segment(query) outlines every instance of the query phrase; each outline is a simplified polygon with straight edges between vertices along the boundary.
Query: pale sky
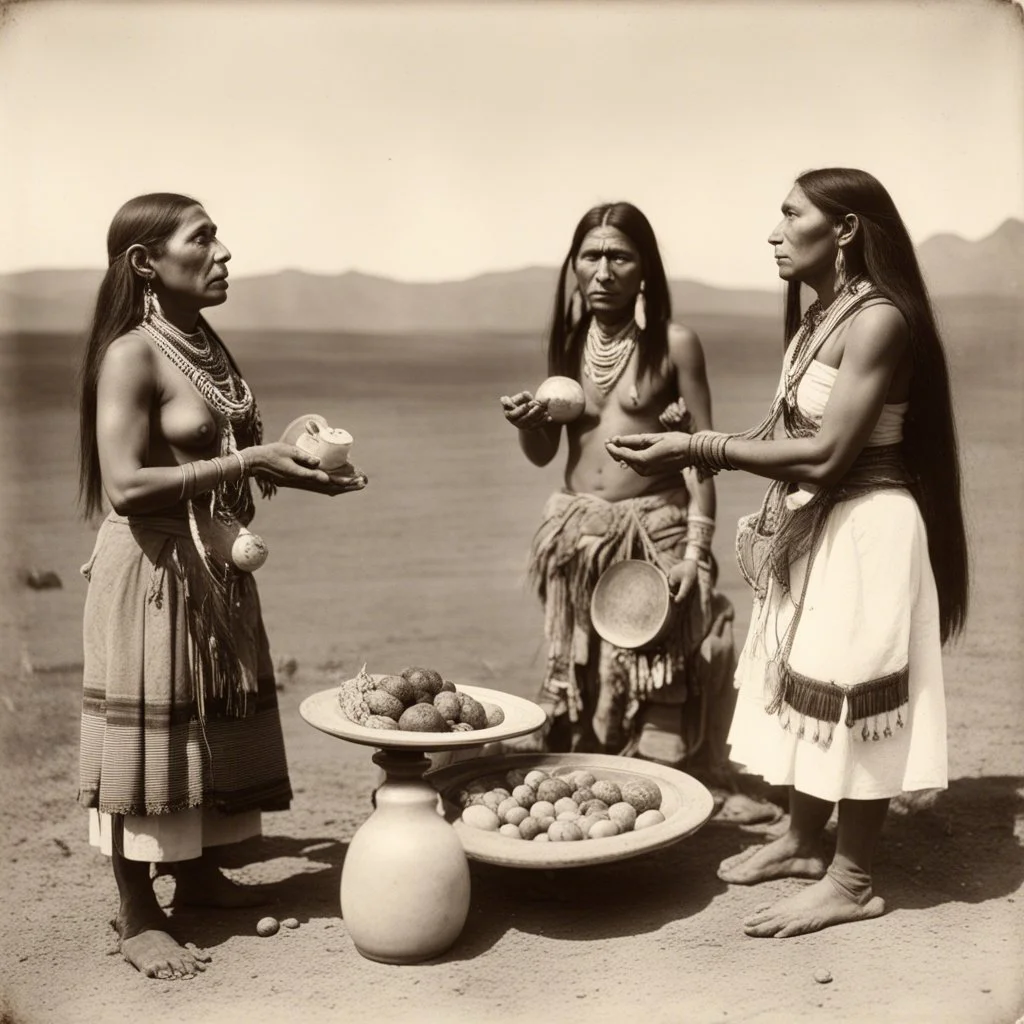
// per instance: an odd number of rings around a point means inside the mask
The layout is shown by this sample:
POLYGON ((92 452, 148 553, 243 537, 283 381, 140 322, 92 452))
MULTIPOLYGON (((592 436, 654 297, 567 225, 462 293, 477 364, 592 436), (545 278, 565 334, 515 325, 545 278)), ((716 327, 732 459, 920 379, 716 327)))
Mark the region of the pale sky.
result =
POLYGON ((973 239, 987 235, 1009 216, 1024 218, 1024 24, 1013 4, 982 0, 782 2, 552 2, 255 2, 251 1, 27 2, 4 6, 0 21, 0 273, 33 268, 103 266, 106 226, 122 201, 145 191, 181 191, 201 198, 233 253, 232 274, 247 275, 289 267, 330 274, 352 269, 409 280, 442 280, 562 260, 578 217, 599 200, 628 199, 641 207, 654 224, 670 275, 730 286, 772 287, 777 277, 765 239, 795 174, 815 166, 859 166, 877 175, 893 196, 916 242, 945 230, 973 239))

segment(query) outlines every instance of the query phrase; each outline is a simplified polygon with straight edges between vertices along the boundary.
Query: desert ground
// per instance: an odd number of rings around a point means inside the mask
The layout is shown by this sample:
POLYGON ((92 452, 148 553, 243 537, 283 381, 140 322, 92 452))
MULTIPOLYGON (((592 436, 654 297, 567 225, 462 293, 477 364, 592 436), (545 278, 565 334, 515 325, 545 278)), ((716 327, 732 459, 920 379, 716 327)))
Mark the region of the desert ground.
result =
MULTIPOLYGON (((560 483, 558 465, 539 471, 525 462, 498 406, 498 395, 537 384, 544 374, 541 340, 511 336, 402 337, 240 335, 228 338, 259 399, 270 435, 300 413, 318 411, 356 436, 353 458, 371 477, 366 492, 332 499, 286 492, 260 507, 255 525, 272 551, 258 578, 274 655, 295 799, 289 811, 264 817, 264 837, 238 846, 223 863, 231 878, 267 887, 269 906, 256 910, 175 914, 174 925, 213 955, 209 971, 188 983, 145 980, 121 959, 109 923, 117 904, 109 863, 88 845, 85 813, 76 803, 82 577, 96 528, 75 515, 75 378, 80 343, 75 338, 27 335, 0 338, 3 574, 0 592, 3 926, 0 930, 0 1020, 7 1024, 326 1022, 638 1021, 657 1022, 894 1022, 1008 1024, 1024 1015, 1024 755, 1021 665, 1022 356, 1019 313, 966 301, 944 307, 961 435, 975 584, 967 633, 946 655, 950 789, 895 802, 886 826, 875 879, 888 911, 878 919, 787 940, 746 938, 740 924, 747 913, 803 884, 790 879, 750 889, 723 884, 714 873, 720 859, 762 839, 766 829, 713 822, 668 849, 609 865, 547 873, 472 864, 472 902, 465 931, 447 955, 416 966, 386 966, 360 957, 346 933, 337 895, 347 844, 370 810, 371 752, 311 729, 298 715, 299 702, 366 663, 372 672, 432 664, 453 680, 533 696, 543 668, 540 609, 524 585, 525 554, 545 496, 560 483), (265 914, 298 919, 299 928, 260 938, 254 925, 265 914), (31 571, 56 573, 62 586, 35 590, 24 582, 31 571)), ((780 350, 776 323, 706 316, 691 321, 705 341, 719 429, 741 429, 757 421, 771 397, 780 350)), ((731 561, 732 523, 760 500, 761 482, 733 474, 720 478, 717 551, 742 640, 750 601, 731 561)), ((170 899, 171 882, 159 879, 160 898, 170 899)))

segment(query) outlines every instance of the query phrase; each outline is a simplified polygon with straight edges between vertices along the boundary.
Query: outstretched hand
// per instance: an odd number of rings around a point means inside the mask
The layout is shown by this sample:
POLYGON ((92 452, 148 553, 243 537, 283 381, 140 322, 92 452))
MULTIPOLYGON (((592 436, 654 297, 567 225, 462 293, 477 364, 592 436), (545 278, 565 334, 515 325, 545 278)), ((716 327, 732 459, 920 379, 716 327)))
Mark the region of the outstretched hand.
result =
POLYGON ((648 433, 614 436, 605 442, 606 449, 611 457, 621 464, 644 476, 682 469, 689 465, 688 454, 690 434, 678 432, 648 433))
POLYGON ((252 472, 280 486, 294 485, 296 481, 313 481, 326 482, 327 474, 319 468, 320 459, 293 444, 277 441, 251 447, 245 450, 244 456, 252 472))
POLYGON ((312 491, 332 496, 364 488, 367 482, 367 477, 350 465, 331 475, 319 467, 320 459, 294 445, 278 441, 246 449, 247 460, 253 473, 280 486, 312 491))
POLYGON ((333 497, 340 494, 363 490, 368 485, 368 477, 349 463, 339 470, 331 473, 324 473, 326 483, 319 480, 298 483, 291 485, 300 489, 307 490, 333 497))
POLYGON ((507 421, 520 430, 534 430, 548 425, 553 422, 548 412, 546 402, 538 401, 529 391, 524 391, 512 396, 502 396, 499 400, 501 404, 507 421))

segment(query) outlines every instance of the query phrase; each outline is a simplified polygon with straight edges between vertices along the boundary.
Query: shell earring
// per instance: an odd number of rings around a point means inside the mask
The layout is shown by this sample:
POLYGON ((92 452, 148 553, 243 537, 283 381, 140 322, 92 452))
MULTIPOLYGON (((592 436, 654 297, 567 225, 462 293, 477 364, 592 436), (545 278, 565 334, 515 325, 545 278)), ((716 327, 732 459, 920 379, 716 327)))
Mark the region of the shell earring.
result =
POLYGON ((838 246, 834 267, 835 271, 835 283, 834 288, 837 293, 843 289, 847 283, 845 256, 842 246, 838 246))
POLYGON ((144 293, 144 314, 143 318, 144 322, 149 322, 152 318, 154 314, 155 299, 155 295, 150 281, 147 279, 145 284, 144 293))
POLYGON ((569 307, 569 317, 570 323, 573 327, 581 321, 585 313, 585 306, 583 297, 578 287, 574 289, 570 298, 569 307))
POLYGON ((644 291, 644 283, 641 282, 640 289, 636 297, 634 311, 634 320, 638 328, 642 331, 646 330, 647 325, 646 310, 646 305, 644 291))

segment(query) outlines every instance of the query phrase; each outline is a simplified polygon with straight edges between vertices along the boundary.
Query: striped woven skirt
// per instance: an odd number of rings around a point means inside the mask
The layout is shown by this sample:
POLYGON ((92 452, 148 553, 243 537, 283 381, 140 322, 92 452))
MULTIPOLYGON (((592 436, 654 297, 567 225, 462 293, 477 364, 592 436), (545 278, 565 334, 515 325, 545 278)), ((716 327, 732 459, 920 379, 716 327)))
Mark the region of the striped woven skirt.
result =
MULTIPOLYGON (((772 699, 772 659, 778 652, 794 614, 793 594, 801 594, 808 562, 806 555, 791 566, 791 594, 787 594, 772 580, 765 601, 754 608, 750 629, 737 669, 738 700, 728 738, 731 760, 774 785, 794 785, 797 790, 826 800, 887 798, 903 791, 946 788, 947 780, 946 722, 937 593, 929 559, 925 527, 915 500, 906 489, 883 489, 838 504, 831 510, 812 563, 803 608, 788 660, 798 684, 838 695, 835 724, 815 719, 811 702, 792 701, 775 714, 766 710, 772 699), (857 692, 890 679, 900 679, 899 696, 875 708, 859 709, 857 692)), ((787 499, 791 504, 806 501, 811 495, 798 489, 787 499)))
POLYGON ((107 815, 126 815, 126 836, 132 829, 143 835, 138 860, 177 859, 198 855, 203 845, 237 840, 259 832, 259 811, 288 809, 291 794, 272 663, 254 581, 248 578, 238 610, 235 643, 255 664, 259 688, 244 717, 223 717, 208 711, 204 722, 198 715, 189 658, 189 632, 178 548, 192 543, 184 521, 141 517, 130 520, 112 513, 101 526, 91 560, 82 570, 89 581, 84 618, 84 668, 80 760, 79 802, 98 813, 92 816, 93 839, 102 849, 107 815), (146 819, 156 819, 150 831, 162 837, 156 843, 146 840, 146 819))

